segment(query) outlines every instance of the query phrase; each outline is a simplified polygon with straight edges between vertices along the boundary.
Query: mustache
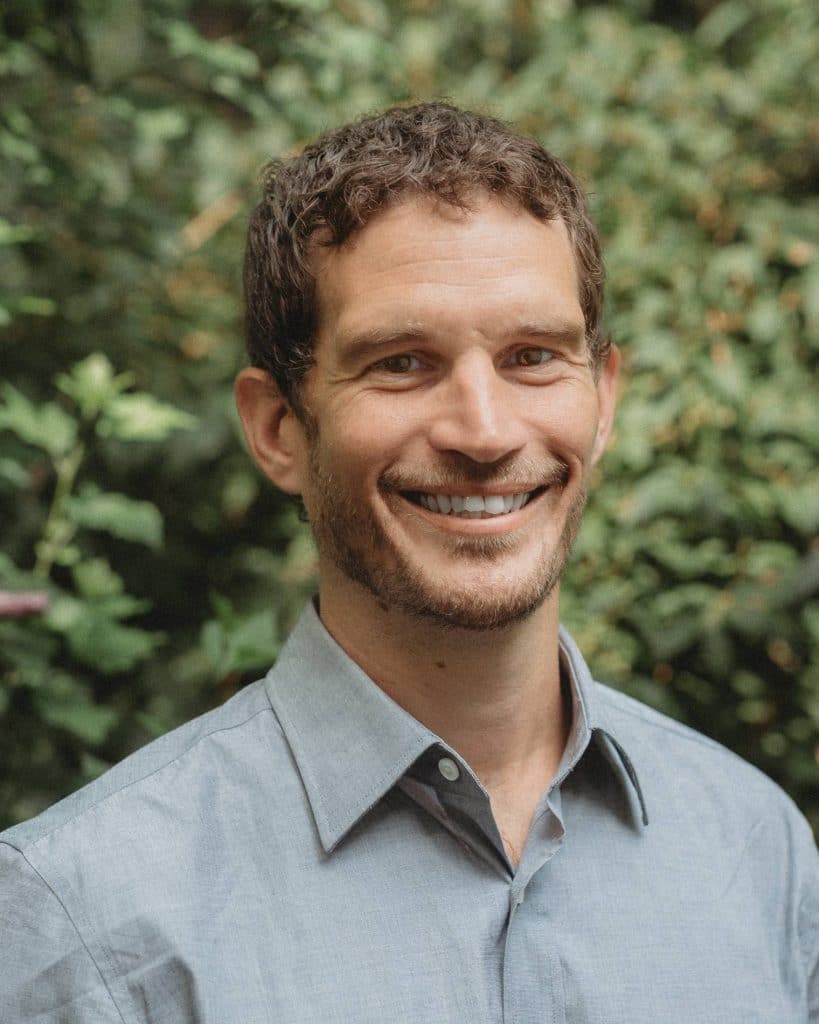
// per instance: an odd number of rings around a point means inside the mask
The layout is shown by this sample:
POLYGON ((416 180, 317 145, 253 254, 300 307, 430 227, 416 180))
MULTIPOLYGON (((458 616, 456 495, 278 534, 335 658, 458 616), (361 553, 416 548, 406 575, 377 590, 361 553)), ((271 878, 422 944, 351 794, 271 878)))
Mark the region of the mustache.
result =
POLYGON ((419 492, 444 491, 464 488, 473 483, 485 488, 494 484, 505 486, 519 484, 522 491, 548 486, 565 486, 571 476, 568 464, 559 459, 543 460, 512 458, 503 462, 479 463, 460 453, 451 453, 441 465, 420 464, 416 467, 411 465, 399 467, 386 471, 379 482, 380 489, 384 491, 419 492))

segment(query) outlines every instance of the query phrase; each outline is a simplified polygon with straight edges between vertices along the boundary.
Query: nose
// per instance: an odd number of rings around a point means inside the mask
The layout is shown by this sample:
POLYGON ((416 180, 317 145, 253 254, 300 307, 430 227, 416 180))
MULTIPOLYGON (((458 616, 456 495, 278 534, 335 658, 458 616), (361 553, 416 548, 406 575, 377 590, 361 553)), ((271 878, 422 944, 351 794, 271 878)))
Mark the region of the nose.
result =
POLYGON ((525 441, 520 405, 520 396, 511 384, 499 374, 489 353, 477 352, 458 361, 444 380, 435 389, 437 393, 429 430, 430 442, 436 450, 461 453, 476 462, 487 463, 494 462, 522 448, 525 441))

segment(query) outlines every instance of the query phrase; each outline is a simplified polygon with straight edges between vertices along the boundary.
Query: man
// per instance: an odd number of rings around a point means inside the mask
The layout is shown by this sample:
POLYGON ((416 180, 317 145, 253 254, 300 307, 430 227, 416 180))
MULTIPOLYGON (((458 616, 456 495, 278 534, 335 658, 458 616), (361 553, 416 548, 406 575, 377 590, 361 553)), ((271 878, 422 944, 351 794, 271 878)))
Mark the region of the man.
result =
POLYGON ((596 683, 558 620, 559 581, 583 508, 589 477, 610 435, 619 356, 600 330, 603 266, 581 189, 570 173, 536 144, 491 119, 428 103, 344 126, 290 160, 270 166, 250 230, 245 268, 250 367, 238 376, 237 400, 252 456, 275 485, 302 500, 320 552, 320 587, 270 674, 224 706, 140 751, 90 787, 2 837, 0 1019, 17 1022, 349 1022, 735 1024, 819 1021, 819 869, 810 830, 786 796, 760 774, 709 740, 596 683))

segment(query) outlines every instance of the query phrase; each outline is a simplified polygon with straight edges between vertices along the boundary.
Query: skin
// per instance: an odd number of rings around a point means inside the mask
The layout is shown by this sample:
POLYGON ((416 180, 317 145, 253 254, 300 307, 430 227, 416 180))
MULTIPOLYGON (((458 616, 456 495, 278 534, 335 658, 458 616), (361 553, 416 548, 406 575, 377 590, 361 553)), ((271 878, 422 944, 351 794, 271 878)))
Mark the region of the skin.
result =
POLYGON ((567 738, 570 715, 561 695, 557 645, 559 581, 585 499, 590 472, 604 450, 611 430, 619 356, 616 349, 597 371, 590 365, 571 244, 562 221, 544 222, 499 201, 481 197, 467 213, 417 198, 384 211, 340 249, 315 248, 320 327, 303 397, 309 414, 301 420, 282 398, 270 376, 255 367, 241 372, 237 382, 237 400, 251 452, 264 473, 282 490, 302 496, 320 550, 320 617, 337 642, 396 701, 459 751, 485 785, 510 859, 517 864, 539 798, 554 776, 567 738), (523 508, 497 517, 464 519, 431 511, 417 502, 418 492, 453 495, 530 494, 523 508))

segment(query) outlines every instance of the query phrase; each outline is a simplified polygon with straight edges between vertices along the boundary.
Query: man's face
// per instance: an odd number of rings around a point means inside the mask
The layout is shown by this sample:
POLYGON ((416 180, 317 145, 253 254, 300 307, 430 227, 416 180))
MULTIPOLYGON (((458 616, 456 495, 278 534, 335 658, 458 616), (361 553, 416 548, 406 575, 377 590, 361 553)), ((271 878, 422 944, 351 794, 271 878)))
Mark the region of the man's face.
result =
POLYGON ((523 211, 486 198, 468 213, 412 199, 384 212, 340 249, 316 249, 320 327, 303 397, 310 416, 303 435, 302 497, 319 546, 322 604, 343 593, 359 599, 463 628, 487 630, 528 616, 555 590, 582 514, 588 474, 606 442, 612 413, 616 358, 595 377, 589 364, 572 250, 563 222, 542 223, 523 211))

